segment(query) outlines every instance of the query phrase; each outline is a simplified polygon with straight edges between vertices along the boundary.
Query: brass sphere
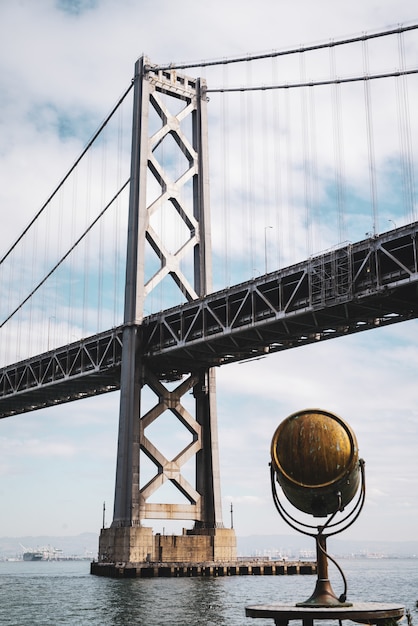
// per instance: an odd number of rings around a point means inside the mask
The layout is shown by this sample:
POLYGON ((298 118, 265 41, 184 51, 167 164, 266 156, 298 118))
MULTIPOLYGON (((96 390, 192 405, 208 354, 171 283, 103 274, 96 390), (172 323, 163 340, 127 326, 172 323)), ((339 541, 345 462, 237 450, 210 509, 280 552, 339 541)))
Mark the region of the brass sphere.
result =
POLYGON ((318 409, 308 409, 292 414, 279 425, 273 436, 271 447, 272 466, 276 473, 276 477, 287 499, 299 510, 317 517, 323 517, 348 504, 356 494, 360 482, 357 439, 348 424, 335 414, 318 409))

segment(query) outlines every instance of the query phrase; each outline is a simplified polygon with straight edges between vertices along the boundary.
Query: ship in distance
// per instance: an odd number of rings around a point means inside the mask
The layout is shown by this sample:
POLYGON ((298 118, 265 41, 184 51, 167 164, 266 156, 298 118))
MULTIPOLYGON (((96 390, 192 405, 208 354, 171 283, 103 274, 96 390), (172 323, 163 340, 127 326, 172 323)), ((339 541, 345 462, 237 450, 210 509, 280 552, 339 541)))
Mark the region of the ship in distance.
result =
POLYGON ((23 550, 23 561, 39 561, 58 560, 62 553, 62 551, 58 549, 49 547, 36 548, 36 549, 31 548, 27 548, 21 544, 20 544, 23 550))

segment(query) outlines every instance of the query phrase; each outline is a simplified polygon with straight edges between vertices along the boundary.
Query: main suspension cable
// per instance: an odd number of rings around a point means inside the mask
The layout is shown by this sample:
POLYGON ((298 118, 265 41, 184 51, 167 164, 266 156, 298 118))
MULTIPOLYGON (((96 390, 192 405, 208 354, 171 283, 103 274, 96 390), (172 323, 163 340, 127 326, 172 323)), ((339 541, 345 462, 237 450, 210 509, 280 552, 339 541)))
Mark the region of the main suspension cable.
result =
POLYGON ((130 182, 130 177, 128 179, 99 214, 77 240, 36 286, 32 290, 24 299, 6 318, 0 325, 0 329, 8 322, 39 289, 57 269, 85 237, 104 214, 117 199, 130 182))
POLYGON ((195 62, 173 63, 162 65, 152 66, 152 71, 160 71, 176 69, 185 69, 206 67, 260 60, 324 49, 363 41, 397 34, 418 29, 418 23, 402 26, 400 25, 395 28, 358 35, 344 38, 281 50, 277 50, 261 53, 250 54, 234 57, 217 59, 205 61, 203 60, 195 62))
POLYGON ((403 76, 418 74, 418 68, 413 68, 408 70, 397 70, 390 72, 371 74, 366 74, 357 76, 320 80, 312 80, 304 82, 294 83, 283 83, 275 85, 264 85, 250 86, 228 87, 229 88, 218 87, 205 89, 205 93, 222 93, 235 92, 258 91, 282 90, 306 87, 312 87, 367 81, 403 76))
POLYGON ((133 86, 133 81, 119 99, 111 111, 99 127, 74 163, 35 215, 12 245, 0 260, 0 265, 5 261, 37 220, 75 169, 106 126, 116 111, 129 93, 133 86))

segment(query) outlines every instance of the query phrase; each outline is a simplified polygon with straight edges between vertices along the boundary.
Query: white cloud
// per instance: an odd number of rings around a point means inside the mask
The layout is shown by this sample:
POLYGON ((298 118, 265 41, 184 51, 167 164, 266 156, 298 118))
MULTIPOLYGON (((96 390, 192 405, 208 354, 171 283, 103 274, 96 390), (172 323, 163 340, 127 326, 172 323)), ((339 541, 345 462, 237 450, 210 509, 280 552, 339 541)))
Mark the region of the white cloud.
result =
POLYGON ((34 457, 50 458, 58 456, 59 457, 73 457, 76 453, 76 446, 72 443, 66 443, 62 441, 48 441, 29 438, 16 440, 8 439, 7 442, 3 442, 3 451, 2 455, 5 457, 9 455, 15 459, 23 457, 27 455, 34 457))
MULTIPOLYGON (((135 59, 144 52, 156 63, 224 57, 319 41, 406 22, 416 18, 416 4, 411 0, 368 0, 362 3, 337 3, 333 0, 280 2, 268 0, 200 3, 191 0, 107 1, 87 3, 75 14, 61 9, 66 5, 50 0, 6 0, 0 3, 0 21, 3 27, 0 45, 0 207, 4 217, 0 237, 1 252, 17 236, 70 166, 110 108, 131 81, 135 59), (66 123, 71 124, 71 134, 64 132, 66 123)), ((417 466, 415 441, 418 429, 416 374, 418 367, 415 345, 416 321, 399 326, 286 352, 250 364, 232 365, 218 372, 218 412, 225 524, 229 502, 234 502, 236 530, 242 534, 284 532, 271 501, 268 470, 270 440, 279 422, 292 412, 311 405, 334 411, 353 425, 367 464, 368 495, 365 510, 351 532, 368 538, 392 536, 395 521, 399 536, 415 538, 418 511, 415 499, 417 466)), ((102 500, 106 500, 110 511, 113 496, 117 433, 118 394, 17 417, 0 422, 2 444, 1 483, 3 506, 14 513, 3 524, 4 535, 28 532, 23 501, 30 502, 33 515, 32 533, 58 532, 71 519, 68 531, 99 530, 102 500), (67 491, 62 509, 54 518, 46 515, 51 489, 67 491), (44 495, 42 484, 30 482, 36 467, 49 488, 44 495)), ((231 256, 240 252, 242 240, 237 234, 236 211, 240 211, 240 188, 243 176, 237 163, 229 168, 230 200, 231 256)), ((258 210, 254 220, 254 270, 263 274, 265 225, 270 224, 274 201, 264 211, 258 210)), ((317 156, 328 170, 316 192, 318 201, 324 202, 335 150, 329 135, 317 142, 317 156)), ((351 149, 347 151, 346 174, 360 181, 363 194, 369 184, 357 152, 351 149)), ((292 179, 298 194, 293 225, 304 222, 301 172, 292 179)), ((282 235, 273 221, 268 263, 275 267, 275 249, 282 235)), ((316 245, 329 246, 331 227, 323 221, 321 233, 315 233, 316 245)), ((65 335, 53 312, 49 317, 50 340, 65 335)), ((389 154, 395 139, 379 132, 382 154, 389 154)), ((355 147, 359 130, 346 119, 345 133, 355 147)), ((214 217, 223 192, 219 181, 214 181, 213 212, 214 217)), ((77 320, 70 326, 68 341, 83 335, 82 323, 77 320)), ((240 149, 238 132, 230 136, 230 153, 233 158, 240 149)), ((369 229, 370 216, 353 219, 362 233, 369 229)), ((254 206, 261 206, 263 191, 254 184, 254 206)), ((339 59, 338 71, 353 71, 343 55, 339 59)), ((212 159, 214 175, 220 174, 219 150, 212 159)), ((295 256, 301 255, 306 243, 295 241, 295 256)), ((317 121, 320 126, 327 110, 317 107, 317 121)), ((390 218, 401 223, 384 208, 382 223, 390 218)), ((33 336, 47 333, 35 322, 33 336)), ((270 78, 272 72, 260 69, 260 80, 270 78)), ((233 69, 228 69, 228 81, 239 80, 233 69)), ((221 238, 215 241, 217 251, 223 252, 221 238)), ((407 40, 408 55, 417 49, 407 40)), ((281 250, 283 260, 291 256, 289 250, 281 250)), ((300 137, 301 128, 295 129, 293 138, 300 137)), ((239 118, 231 104, 230 115, 239 118)), ((8 338, 18 343, 17 333, 8 338)), ((255 154, 262 147, 254 142, 255 154)))

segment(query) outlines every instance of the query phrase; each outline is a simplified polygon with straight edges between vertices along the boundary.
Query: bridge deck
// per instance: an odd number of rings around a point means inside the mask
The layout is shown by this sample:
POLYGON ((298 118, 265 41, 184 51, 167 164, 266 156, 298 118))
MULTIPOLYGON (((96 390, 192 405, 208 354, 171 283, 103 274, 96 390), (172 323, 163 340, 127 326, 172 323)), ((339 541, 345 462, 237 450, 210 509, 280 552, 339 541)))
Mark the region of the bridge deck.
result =
MULTIPOLYGON (((173 380, 198 369, 261 357, 267 354, 412 319, 418 317, 418 267, 417 240, 418 223, 413 223, 380 235, 338 248, 291 266, 209 295, 201 299, 146 317, 139 327, 144 361, 161 380, 173 380)), ((0 369, 0 418, 119 389, 123 336, 123 326, 0 369)))

